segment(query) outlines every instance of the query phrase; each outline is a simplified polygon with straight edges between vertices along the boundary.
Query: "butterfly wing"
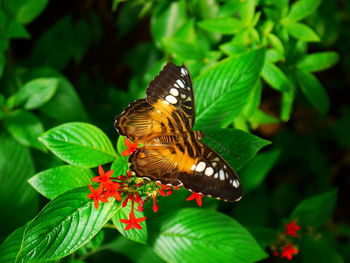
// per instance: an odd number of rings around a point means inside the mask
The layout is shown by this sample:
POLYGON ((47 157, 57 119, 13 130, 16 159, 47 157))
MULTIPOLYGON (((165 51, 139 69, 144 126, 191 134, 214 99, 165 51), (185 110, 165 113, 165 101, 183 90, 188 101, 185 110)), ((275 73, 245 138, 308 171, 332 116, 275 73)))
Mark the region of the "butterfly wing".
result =
POLYGON ((182 121, 185 123, 189 130, 192 129, 195 120, 194 113, 195 112, 194 105, 194 97, 191 79, 188 71, 185 66, 177 66, 171 63, 167 63, 159 74, 150 83, 146 91, 147 96, 146 99, 149 103, 159 110, 165 115, 170 116, 174 112, 173 107, 177 109, 182 109, 179 111, 182 121))
POLYGON ((200 157, 192 164, 191 169, 192 173, 182 174, 178 177, 185 188, 194 192, 200 193, 219 199, 232 202, 233 201, 239 201, 243 195, 243 191, 239 177, 226 161, 222 157, 209 147, 197 141, 200 153, 200 157))

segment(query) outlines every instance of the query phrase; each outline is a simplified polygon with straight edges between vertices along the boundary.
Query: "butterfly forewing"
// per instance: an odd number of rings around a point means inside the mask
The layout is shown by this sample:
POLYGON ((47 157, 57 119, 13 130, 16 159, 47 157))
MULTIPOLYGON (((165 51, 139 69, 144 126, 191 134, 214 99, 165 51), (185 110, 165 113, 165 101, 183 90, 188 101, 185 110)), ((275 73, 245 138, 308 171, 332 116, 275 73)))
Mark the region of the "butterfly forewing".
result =
POLYGON ((132 103, 127 107, 123 113, 116 118, 115 126, 120 134, 135 142, 145 144, 136 150, 129 158, 130 169, 139 177, 143 177, 166 184, 176 186, 182 185, 189 190, 227 201, 237 201, 241 198, 243 193, 240 180, 235 172, 223 158, 209 147, 200 142, 201 132, 191 132, 194 122, 194 98, 191 80, 187 69, 184 65, 180 67, 168 62, 163 69, 149 85, 146 98, 132 103))
POLYGON ((151 105, 160 105, 156 103, 162 102, 166 106, 159 109, 159 110, 165 113, 169 111, 170 115, 172 106, 177 108, 182 116, 183 121, 189 129, 192 129, 194 122, 194 98, 192 84, 190 76, 188 71, 185 66, 177 66, 171 63, 167 63, 161 72, 150 82, 149 86, 146 91, 147 96, 146 99, 151 105))

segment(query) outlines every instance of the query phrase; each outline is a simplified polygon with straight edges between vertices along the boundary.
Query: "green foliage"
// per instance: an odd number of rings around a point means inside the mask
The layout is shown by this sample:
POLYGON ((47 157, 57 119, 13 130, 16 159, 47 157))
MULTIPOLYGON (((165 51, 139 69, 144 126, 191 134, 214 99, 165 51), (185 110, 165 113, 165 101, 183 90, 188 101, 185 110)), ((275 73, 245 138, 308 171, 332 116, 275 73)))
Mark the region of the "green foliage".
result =
POLYGON ((350 236, 349 215, 341 209, 348 204, 349 183, 347 179, 350 119, 348 102, 345 96, 349 82, 346 72, 350 69, 348 17, 350 5, 346 0, 341 2, 314 0, 252 0, 232 1, 220 0, 126 1, 114 0, 108 5, 85 2, 68 8, 62 1, 32 0, 0 0, 0 206, 1 212, 0 263, 41 262, 108 262, 112 254, 115 262, 273 262, 273 252, 282 251, 276 238, 293 243, 300 251, 292 258, 297 262, 350 262, 349 244, 350 236), (156 76, 166 61, 186 65, 193 81, 195 101, 195 129, 205 133, 202 141, 221 155, 240 176, 244 191, 243 201, 230 205, 207 197, 203 201, 203 208, 197 208, 194 202, 184 202, 191 193, 182 189, 158 200, 159 213, 151 214, 151 197, 143 212, 135 211, 137 218, 148 217, 141 224, 142 230, 132 229, 125 232, 126 225, 118 220, 127 218, 131 211, 130 201, 125 207, 112 199, 95 209, 93 201, 87 198, 89 183, 96 186, 91 180, 96 174, 96 166, 114 170, 113 177, 127 174, 129 158, 121 156, 126 147, 123 136, 119 136, 113 128, 114 117, 135 99, 144 98, 148 83, 156 76), (293 219, 301 227, 296 238, 289 236, 281 229, 293 219))

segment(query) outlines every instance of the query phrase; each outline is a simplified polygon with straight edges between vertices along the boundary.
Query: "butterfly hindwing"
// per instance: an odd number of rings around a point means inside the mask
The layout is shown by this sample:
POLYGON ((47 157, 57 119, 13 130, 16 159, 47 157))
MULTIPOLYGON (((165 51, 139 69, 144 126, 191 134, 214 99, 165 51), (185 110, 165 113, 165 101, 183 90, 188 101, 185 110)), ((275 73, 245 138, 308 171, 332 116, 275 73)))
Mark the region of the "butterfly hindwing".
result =
POLYGON ((166 115, 172 113, 167 111, 171 111, 172 106, 176 107, 176 108, 181 110, 182 120, 186 124, 189 129, 192 129, 194 122, 194 98, 192 84, 190 76, 188 71, 185 66, 177 66, 171 63, 167 63, 159 74, 150 82, 149 86, 146 91, 147 96, 146 99, 151 105, 153 105, 160 101, 167 106, 158 109, 166 115), (170 107, 166 107, 169 105, 170 107))
POLYGON ((185 188, 189 190, 211 196, 215 198, 227 201, 239 201, 243 194, 240 179, 230 166, 222 157, 209 147, 199 142, 198 143, 200 150, 201 158, 199 158, 192 164, 191 169, 192 173, 180 175, 179 179, 185 188))

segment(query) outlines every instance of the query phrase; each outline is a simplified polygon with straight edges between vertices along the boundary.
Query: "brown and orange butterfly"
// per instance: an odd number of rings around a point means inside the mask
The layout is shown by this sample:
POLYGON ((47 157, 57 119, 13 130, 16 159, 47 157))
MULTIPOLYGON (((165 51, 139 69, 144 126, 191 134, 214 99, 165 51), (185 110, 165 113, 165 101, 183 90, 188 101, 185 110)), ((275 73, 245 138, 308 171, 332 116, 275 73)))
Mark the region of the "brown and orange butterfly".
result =
POLYGON ((120 134, 135 142, 144 145, 131 154, 129 158, 129 169, 139 177, 144 177, 165 185, 182 186, 191 191, 227 201, 237 201, 241 199, 243 193, 239 177, 225 160, 213 150, 199 141, 203 136, 202 132, 192 130, 195 119, 194 97, 191 79, 186 66, 177 66, 171 63, 167 63, 159 74, 148 86, 145 99, 137 100, 129 105, 116 119, 115 126, 120 134))

